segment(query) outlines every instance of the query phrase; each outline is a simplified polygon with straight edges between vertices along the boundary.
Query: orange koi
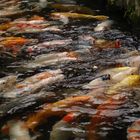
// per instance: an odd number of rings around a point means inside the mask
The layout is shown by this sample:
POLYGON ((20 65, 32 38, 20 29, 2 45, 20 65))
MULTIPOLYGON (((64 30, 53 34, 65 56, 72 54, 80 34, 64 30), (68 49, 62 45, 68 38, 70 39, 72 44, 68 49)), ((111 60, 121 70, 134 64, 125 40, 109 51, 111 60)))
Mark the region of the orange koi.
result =
POLYGON ((22 46, 32 41, 30 40, 32 39, 28 39, 21 37, 8 37, 4 38, 4 39, 0 41, 0 45, 2 45, 4 50, 5 48, 7 51, 7 49, 12 51, 13 54, 17 54, 22 46))
POLYGON ((64 114, 65 114, 65 112, 64 108, 67 108, 72 106, 76 104, 83 103, 85 103, 89 101, 92 97, 93 96, 78 96, 76 97, 69 97, 63 100, 61 100, 55 103, 47 105, 44 106, 43 109, 39 110, 36 114, 34 114, 28 118, 28 119, 25 124, 26 124, 26 125, 28 128, 33 130, 39 123, 45 120, 49 117, 54 116, 58 116, 56 115, 60 116, 64 114))

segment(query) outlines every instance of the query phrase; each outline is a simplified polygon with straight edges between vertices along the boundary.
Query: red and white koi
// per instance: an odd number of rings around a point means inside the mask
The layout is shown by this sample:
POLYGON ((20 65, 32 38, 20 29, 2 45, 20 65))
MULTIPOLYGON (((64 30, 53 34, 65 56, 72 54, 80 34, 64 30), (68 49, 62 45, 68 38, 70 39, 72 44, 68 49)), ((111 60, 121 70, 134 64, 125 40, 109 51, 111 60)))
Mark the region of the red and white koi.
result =
POLYGON ((74 130, 71 128, 71 124, 76 118, 79 114, 80 113, 71 113, 67 114, 67 115, 63 117, 63 119, 58 122, 54 125, 50 134, 50 140, 61 140, 59 139, 67 140, 71 138, 73 134, 72 131, 74 130))

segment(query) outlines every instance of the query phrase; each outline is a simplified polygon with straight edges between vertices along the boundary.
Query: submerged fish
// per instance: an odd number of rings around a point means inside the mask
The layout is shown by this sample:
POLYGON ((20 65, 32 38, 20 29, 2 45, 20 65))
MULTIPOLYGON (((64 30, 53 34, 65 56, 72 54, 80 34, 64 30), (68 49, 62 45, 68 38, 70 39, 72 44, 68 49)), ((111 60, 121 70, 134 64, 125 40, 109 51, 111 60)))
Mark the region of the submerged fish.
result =
POLYGON ((119 110, 128 100, 126 93, 122 94, 115 95, 106 100, 106 101, 97 107, 97 111, 95 115, 93 115, 90 123, 87 128, 87 136, 88 140, 96 140, 99 138, 96 136, 96 132, 98 131, 98 125, 103 122, 103 123, 106 122, 111 122, 116 118, 122 115, 123 112, 119 111, 119 110))
POLYGON ((55 103, 46 105, 43 107, 44 108, 40 110, 36 113, 29 117, 27 121, 26 120, 26 125, 28 128, 33 130, 36 126, 45 120, 49 117, 54 116, 58 116, 64 114, 65 112, 64 108, 68 108, 74 105, 79 103, 82 104, 80 103, 85 103, 89 101, 92 97, 93 96, 78 96, 76 97, 69 97, 63 100, 61 100, 55 103))
POLYGON ((127 130, 127 139, 130 140, 139 140, 140 138, 140 119, 136 120, 127 130))
POLYGON ((18 23, 14 25, 6 31, 11 32, 15 34, 22 33, 34 33, 46 31, 44 30, 49 26, 51 25, 49 23, 39 24, 34 24, 22 23, 18 23))
POLYGON ((105 74, 107 75, 98 76, 100 77, 96 78, 88 84, 83 86, 83 89, 90 89, 103 88, 104 87, 105 88, 109 83, 111 78, 109 74, 105 74))
POLYGON ((79 114, 80 113, 69 113, 65 116, 63 116, 65 117, 54 125, 50 134, 50 140, 59 140, 61 139, 66 140, 70 139, 73 135, 72 130, 71 126, 72 128, 71 124, 76 118, 79 114))
POLYGON ((93 47, 99 49, 100 50, 110 48, 120 48, 121 47, 121 43, 120 40, 114 40, 114 41, 102 39, 96 39, 95 38, 93 47))
POLYGON ((21 49, 22 47, 28 43, 29 44, 30 44, 34 43, 38 41, 37 39, 29 39, 21 37, 7 37, 5 38, 1 38, 0 43, 0 45, 1 51, 5 51, 9 52, 9 51, 16 55, 17 55, 17 54, 21 49))
POLYGON ((47 87, 49 85, 58 81, 60 81, 64 79, 64 75, 62 74, 61 70, 54 70, 50 71, 46 71, 33 76, 26 79, 22 82, 18 83, 14 86, 13 90, 12 90, 8 92, 4 92, 3 95, 6 99, 7 97, 10 98, 14 98, 22 94, 31 94, 41 90, 43 87, 47 87))
POLYGON ((88 20, 88 19, 91 20, 95 20, 93 21, 100 20, 104 20, 108 19, 108 17, 103 15, 94 16, 92 15, 80 14, 76 13, 72 13, 68 12, 70 13, 66 12, 63 13, 59 12, 61 13, 57 12, 59 13, 55 12, 57 13, 51 13, 51 17, 54 18, 59 18, 57 19, 66 18, 75 19, 88 20))
POLYGON ((35 60, 31 61, 28 63, 22 66, 22 67, 31 69, 33 68, 42 67, 54 65, 63 64, 73 61, 75 61, 85 59, 91 56, 91 51, 88 49, 81 49, 79 50, 67 52, 53 53, 47 54, 43 54, 36 57, 35 56, 35 60))
POLYGON ((34 2, 30 2, 28 3, 27 1, 17 2, 17 3, 13 5, 14 4, 3 6, 4 7, 1 11, 0 9, 0 18, 7 17, 22 16, 26 14, 28 14, 34 12, 38 12, 42 10, 44 8, 46 8, 47 4, 47 0, 39 0, 39 1, 38 3, 34 2), (27 7, 23 9, 21 8, 23 3, 27 3, 27 6, 28 4, 30 8, 27 8, 27 7))
POLYGON ((113 86, 109 88, 106 94, 111 95, 119 93, 125 89, 130 88, 136 87, 136 86, 140 85, 140 75, 128 75, 128 76, 118 83, 113 86))
POLYGON ((2 92, 7 91, 12 89, 12 88, 16 83, 17 76, 13 75, 9 76, 8 76, 1 78, 0 79, 0 92, 2 92))
POLYGON ((115 83, 119 82, 125 78, 130 75, 138 74, 139 72, 139 68, 135 67, 117 67, 119 68, 114 68, 108 69, 103 71, 96 75, 109 74, 110 76, 110 78, 113 83, 115 83))
POLYGON ((104 21, 97 25, 94 29, 94 31, 100 31, 109 30, 113 24, 113 21, 111 20, 108 20, 104 21))
POLYGON ((136 67, 140 67, 140 55, 135 55, 137 56, 131 56, 127 58, 121 59, 116 60, 116 62, 121 64, 122 65, 136 67))
POLYGON ((72 12, 76 13, 87 14, 94 15, 95 14, 92 9, 91 9, 87 7, 77 5, 71 4, 64 4, 55 3, 47 5, 50 6, 50 7, 55 9, 56 10, 60 12, 72 12))
POLYGON ((119 82, 125 78, 130 75, 137 74, 138 74, 138 70, 140 70, 136 67, 117 67, 119 68, 114 68, 108 69, 103 71, 98 74, 97 75, 98 78, 96 78, 88 84, 82 87, 85 89, 91 89, 105 87, 103 88, 107 87, 106 88, 111 84, 113 84, 119 82))
POLYGON ((23 113, 28 112, 28 110, 32 108, 33 109, 34 109, 39 106, 43 104, 44 103, 48 103, 53 102, 57 100, 56 97, 56 96, 53 92, 49 92, 41 91, 41 92, 34 94, 26 95, 28 94, 24 95, 21 95, 21 97, 19 97, 15 99, 14 99, 7 103, 2 103, 4 104, 0 105, 0 118, 3 119, 11 119, 11 118, 22 114, 23 113))
POLYGON ((8 121, 6 126, 3 127, 3 132, 5 128, 6 129, 9 129, 9 134, 8 132, 10 139, 11 140, 32 140, 31 135, 30 137, 29 131, 25 126, 24 122, 20 120, 10 120, 12 121, 8 121))

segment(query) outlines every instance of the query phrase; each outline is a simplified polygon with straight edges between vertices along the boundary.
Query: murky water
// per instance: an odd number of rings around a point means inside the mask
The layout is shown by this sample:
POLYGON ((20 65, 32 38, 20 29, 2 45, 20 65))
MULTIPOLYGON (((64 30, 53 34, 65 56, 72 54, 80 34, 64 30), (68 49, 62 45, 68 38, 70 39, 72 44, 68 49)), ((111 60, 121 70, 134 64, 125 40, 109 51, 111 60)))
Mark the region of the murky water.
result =
MULTIPOLYGON (((28 39, 34 39, 35 41, 23 45, 21 49, 17 51, 16 57, 11 57, 11 49, 8 54, 6 53, 1 53, 0 56, 0 77, 2 78, 9 75, 17 75, 17 83, 20 83, 22 88, 22 82, 27 78, 48 70, 56 70, 60 69, 65 78, 55 81, 48 86, 47 84, 36 90, 31 94, 27 94, 32 91, 25 91, 25 94, 20 94, 11 99, 8 95, 10 91, 6 92, 6 94, 2 92, 0 94, 0 120, 1 127, 10 120, 17 119, 21 119, 26 122, 31 115, 37 112, 45 105, 49 105, 61 100, 69 97, 86 96, 90 96, 90 100, 83 102, 75 102, 70 105, 65 105, 59 106, 59 104, 53 107, 52 110, 57 113, 52 113, 52 115, 47 114, 35 129, 33 132, 30 128, 30 135, 36 140, 43 140, 50 139, 50 135, 54 125, 62 119, 67 114, 71 112, 78 113, 78 114, 73 121, 66 125, 62 125, 59 134, 55 140, 61 139, 68 140, 119 140, 127 140, 127 128, 136 120, 140 118, 140 105, 139 86, 131 88, 124 88, 118 93, 123 95, 123 97, 117 97, 106 95, 106 92, 102 92, 99 90, 103 87, 99 87, 92 90, 90 89, 84 89, 83 87, 93 80, 100 76, 98 74, 106 69, 115 68, 122 66, 132 66, 126 61, 116 61, 138 55, 139 43, 139 39, 128 31, 122 30, 122 26, 118 24, 118 21, 113 21, 116 23, 104 31, 94 31, 95 27, 103 21, 70 20, 68 24, 65 24, 61 21, 51 19, 49 15, 53 10, 47 11, 43 10, 41 14, 37 12, 20 16, 16 18, 10 17, 11 22, 16 20, 18 18, 22 18, 24 17, 29 19, 35 15, 44 17, 47 24, 54 28, 45 31, 33 32, 32 30, 26 31, 20 29, 17 31, 5 31, 1 34, 1 38, 13 36, 18 37, 24 37, 28 39), (103 38, 107 43, 94 46, 96 41, 103 38), (115 41, 118 40, 121 42, 121 46, 115 47, 115 41), (44 58, 43 54, 46 54, 48 61, 46 62, 42 62, 44 58), (67 53, 65 59, 61 58, 63 52, 67 53), (52 53, 52 57, 48 55, 52 53), (61 113, 57 115, 60 110, 61 113)), ((0 140, 14 140, 9 138, 9 134, 5 134, 1 131, 0 136, 0 140)), ((110 82, 106 89, 108 89, 114 85, 110 82)), ((12 91, 19 93, 21 91, 14 90, 14 85, 12 91)), ((30 84, 30 80, 27 80, 27 84, 30 84)), ((34 89, 33 85, 31 83, 31 89, 34 89)), ((20 22, 23 19, 19 19, 20 22)))

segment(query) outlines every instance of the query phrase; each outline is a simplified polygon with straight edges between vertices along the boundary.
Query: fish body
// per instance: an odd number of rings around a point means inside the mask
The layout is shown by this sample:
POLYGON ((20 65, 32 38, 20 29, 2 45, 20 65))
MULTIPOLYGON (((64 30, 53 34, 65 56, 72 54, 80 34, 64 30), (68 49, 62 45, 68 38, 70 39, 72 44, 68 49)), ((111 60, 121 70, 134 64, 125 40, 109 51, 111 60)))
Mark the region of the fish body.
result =
POLYGON ((119 40, 114 40, 114 41, 102 39, 95 39, 93 47, 96 48, 101 49, 99 50, 110 48, 120 48, 121 46, 121 44, 119 40))
POLYGON ((72 131, 71 124, 75 119, 77 115, 78 117, 78 113, 69 113, 65 116, 63 116, 65 117, 54 125, 50 134, 50 140, 61 140, 59 139, 67 140, 71 138, 73 134, 72 131))
POLYGON ((35 39, 28 39, 21 37, 7 37, 0 40, 0 46, 2 51, 9 51, 13 53, 15 55, 19 54, 17 53, 20 52, 21 48, 28 43, 33 43, 34 41, 34 43, 38 41, 35 39))
POLYGON ((109 74, 111 78, 111 81, 114 83, 120 82, 122 80, 126 77, 130 75, 138 74, 139 73, 139 69, 136 67, 119 67, 117 68, 113 68, 102 71, 99 75, 105 74, 109 74))
POLYGON ((55 70, 57 71, 49 71, 43 72, 31 77, 26 79, 22 82, 16 84, 13 90, 12 90, 8 92, 4 92, 3 95, 6 98, 14 98, 18 96, 18 95, 25 94, 32 94, 38 91, 40 91, 43 87, 47 87, 49 85, 58 81, 60 81, 64 79, 64 75, 62 74, 61 74, 60 70, 55 70))
POLYGON ((111 20, 108 20, 104 21, 97 25, 94 29, 94 31, 100 31, 109 30, 113 24, 114 22, 111 20))
POLYGON ((85 89, 94 89, 103 87, 106 88, 110 85, 114 84, 118 82, 119 82, 125 78, 130 75, 137 74, 138 74, 139 70, 137 67, 119 67, 117 68, 113 68, 105 70, 96 75, 97 77, 88 84, 82 87, 85 89))
POLYGON ((136 120, 129 128, 128 126, 127 133, 127 139, 130 140, 139 140, 140 138, 140 119, 136 120))
POLYGON ((99 124, 107 122, 111 123, 114 119, 115 118, 119 117, 124 113, 119 110, 123 105, 125 105, 126 102, 127 104, 128 99, 126 94, 124 93, 125 94, 120 94, 114 95, 106 100, 106 101, 97 107, 97 111, 96 114, 92 116, 91 122, 87 127, 87 134, 88 140, 93 140, 94 138, 94 140, 98 139, 98 135, 97 137, 96 133, 98 130, 98 128, 99 124))
POLYGON ((88 84, 83 86, 84 89, 90 89, 103 88, 104 86, 104 88, 109 84, 110 80, 110 75, 108 74, 104 75, 103 75, 97 78, 96 78, 93 80, 88 84))
POLYGON ((96 16, 83 14, 74 13, 66 12, 59 12, 61 13, 57 12, 55 13, 51 13, 52 18, 61 18, 59 19, 63 18, 78 19, 85 20, 89 20, 87 19, 91 20, 95 20, 93 21, 100 20, 104 20, 108 19, 108 17, 103 15, 96 16))
POLYGON ((126 88, 132 88, 137 86, 140 85, 140 75, 130 75, 128 76, 118 83, 113 86, 109 88, 106 94, 111 95, 119 93, 120 91, 126 88))
POLYGON ((7 123, 7 124, 9 128, 9 132, 10 140, 32 140, 28 130, 24 125, 24 122, 19 120, 12 120, 7 123))
POLYGON ((140 55, 135 55, 137 56, 131 56, 127 58, 121 59, 116 60, 116 62, 126 66, 139 67, 140 67, 140 55))
POLYGON ((34 109, 40 105, 42 105, 44 103, 49 103, 56 100, 55 97, 56 96, 53 92, 49 92, 41 91, 41 92, 34 94, 26 95, 28 94, 24 95, 21 95, 21 97, 16 98, 9 102, 5 104, 5 103, 1 105, 0 106, 0 117, 1 119, 6 118, 10 119, 14 116, 20 115, 21 113, 25 113, 26 111, 28 112, 30 108, 34 109))
POLYGON ((17 76, 13 75, 9 76, 8 76, 1 78, 0 79, 0 92, 2 92, 10 90, 16 83, 17 76))
POLYGON ((58 116, 64 114, 65 112, 64 108, 68 108, 76 104, 81 103, 85 103, 89 101, 92 97, 93 96, 78 96, 76 97, 69 97, 65 99, 59 101, 55 103, 47 105, 44 106, 43 109, 40 110, 36 113, 29 117, 27 121, 26 120, 26 125, 28 128, 33 130, 36 126, 45 120, 49 117, 54 116, 58 116))
POLYGON ((53 3, 54 4, 49 4, 50 7, 57 10, 57 11, 64 12, 72 12, 76 13, 87 14, 94 15, 95 14, 92 9, 82 6, 71 4, 67 4, 53 3))
POLYGON ((74 61, 77 60, 77 56, 76 55, 78 54, 74 53, 66 52, 63 52, 61 53, 44 54, 36 57, 34 61, 29 63, 23 67, 28 68, 33 68, 47 66, 56 64, 61 63, 65 63, 70 61, 74 61))

